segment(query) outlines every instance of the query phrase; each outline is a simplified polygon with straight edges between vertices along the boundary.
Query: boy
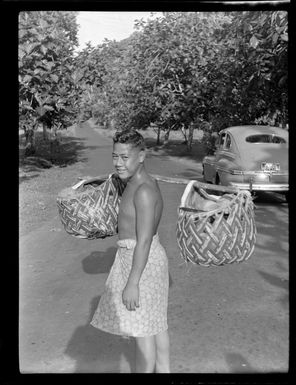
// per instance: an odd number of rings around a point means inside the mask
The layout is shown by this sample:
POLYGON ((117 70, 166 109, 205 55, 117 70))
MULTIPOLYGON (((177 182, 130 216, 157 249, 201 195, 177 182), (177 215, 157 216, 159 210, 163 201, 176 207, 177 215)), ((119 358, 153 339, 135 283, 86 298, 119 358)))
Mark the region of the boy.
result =
POLYGON ((147 172, 144 165, 145 153, 145 145, 144 138, 138 132, 129 130, 115 133, 113 140, 113 164, 121 180, 127 183, 121 201, 118 217, 118 250, 107 280, 105 290, 101 298, 96 312, 91 322, 93 326, 114 334, 136 337, 136 372, 141 373, 155 372, 162 373, 169 373, 169 339, 167 321, 168 289, 169 285, 167 256, 164 249, 160 243, 157 232, 163 209, 163 202, 160 190, 157 183, 147 172))

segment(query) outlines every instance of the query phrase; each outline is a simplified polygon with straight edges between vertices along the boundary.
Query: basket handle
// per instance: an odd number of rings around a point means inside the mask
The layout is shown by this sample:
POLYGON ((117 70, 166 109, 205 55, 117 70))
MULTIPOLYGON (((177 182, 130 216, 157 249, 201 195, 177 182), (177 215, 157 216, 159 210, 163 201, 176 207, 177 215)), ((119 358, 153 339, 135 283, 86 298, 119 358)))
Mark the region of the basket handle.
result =
MULTIPOLYGON (((196 180, 183 179, 183 178, 168 177, 155 174, 151 174, 151 176, 155 178, 157 180, 164 182, 180 184, 185 184, 192 183, 191 186, 195 183, 196 187, 200 188, 213 190, 231 193, 238 193, 239 189, 235 187, 216 185, 209 184, 200 182, 196 180)), ((73 190, 79 187, 83 184, 85 184, 93 182, 97 180, 105 180, 109 178, 109 177, 114 174, 104 174, 106 175, 101 175, 79 181, 76 185, 72 186, 73 190)))
POLYGON ((111 178, 111 177, 113 174, 112 173, 110 174, 102 175, 98 177, 94 177, 86 179, 84 179, 80 181, 73 186, 72 185, 72 189, 76 190, 77 189, 81 186, 85 184, 86 184, 99 180, 105 180, 111 178))
POLYGON ((194 185, 198 188, 200 188, 206 190, 211 190, 223 192, 228 193, 237 193, 240 191, 239 188, 232 186, 226 186, 210 184, 205 183, 197 181, 194 181, 194 185))
POLYGON ((187 185, 185 189, 181 198, 181 202, 180 207, 184 209, 186 202, 187 198, 190 192, 193 187, 197 187, 198 188, 200 193, 205 197, 203 198, 209 199, 214 201, 218 201, 220 197, 214 196, 216 195, 208 194, 205 190, 207 189, 226 192, 231 193, 238 193, 240 189, 233 187, 212 185, 204 183, 195 180, 191 180, 187 185))
POLYGON ((180 207, 183 208, 185 207, 186 201, 189 194, 191 190, 194 186, 198 187, 201 194, 202 195, 207 199, 214 200, 212 201, 217 201, 220 199, 214 195, 209 194, 204 191, 195 180, 193 180, 189 182, 186 187, 181 198, 181 200, 180 207))
POLYGON ((189 182, 186 187, 181 198, 181 202, 180 206, 182 207, 185 207, 185 203, 190 192, 195 182, 194 180, 193 180, 189 182))

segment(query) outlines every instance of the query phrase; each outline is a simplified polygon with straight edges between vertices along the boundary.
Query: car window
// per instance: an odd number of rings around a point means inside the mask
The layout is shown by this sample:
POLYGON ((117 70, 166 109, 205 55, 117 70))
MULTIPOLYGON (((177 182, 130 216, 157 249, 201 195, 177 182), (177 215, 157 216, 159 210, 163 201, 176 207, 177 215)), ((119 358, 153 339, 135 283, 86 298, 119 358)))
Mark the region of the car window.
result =
POLYGON ((226 135, 225 145, 225 149, 229 150, 231 147, 231 138, 229 134, 226 135))
POLYGON ((219 139, 219 147, 223 147, 226 135, 225 131, 224 133, 220 134, 219 139))
POLYGON ((276 135, 268 134, 255 134, 257 135, 253 135, 246 137, 246 141, 252 143, 286 143, 286 140, 283 138, 276 135))

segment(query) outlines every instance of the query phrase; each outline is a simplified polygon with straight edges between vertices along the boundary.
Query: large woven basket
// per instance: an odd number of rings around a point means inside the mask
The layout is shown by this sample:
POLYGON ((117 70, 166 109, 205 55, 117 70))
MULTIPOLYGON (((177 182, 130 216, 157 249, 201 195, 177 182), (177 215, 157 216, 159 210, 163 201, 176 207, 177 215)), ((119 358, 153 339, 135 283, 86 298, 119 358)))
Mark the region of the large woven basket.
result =
POLYGON ((181 251, 181 256, 185 261, 204 266, 217 266, 245 261, 250 257, 254 250, 256 238, 256 227, 254 217, 254 211, 252 198, 249 191, 244 191, 224 186, 218 186, 201 183, 197 181, 190 181, 186 187, 183 194, 178 212, 178 219, 176 232, 178 245, 181 251))
POLYGON ((117 232, 117 220, 121 195, 124 189, 123 185, 119 178, 116 174, 112 174, 105 180, 99 180, 94 178, 87 180, 83 180, 74 186, 61 191, 57 198, 57 202, 60 219, 63 224, 65 229, 70 235, 81 238, 90 239, 95 239, 115 235, 117 232))

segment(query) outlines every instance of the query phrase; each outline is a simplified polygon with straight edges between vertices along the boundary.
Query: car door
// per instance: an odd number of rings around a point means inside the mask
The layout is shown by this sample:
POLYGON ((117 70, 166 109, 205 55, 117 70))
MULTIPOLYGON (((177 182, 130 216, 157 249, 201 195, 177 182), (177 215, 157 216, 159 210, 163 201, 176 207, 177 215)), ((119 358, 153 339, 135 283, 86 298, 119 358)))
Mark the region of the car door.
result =
POLYGON ((218 137, 217 139, 216 146, 215 144, 216 149, 213 154, 205 157, 203 162, 204 174, 204 180, 207 182, 215 183, 216 172, 217 162, 217 155, 223 146, 225 135, 225 133, 221 133, 218 137))
POLYGON ((229 185, 229 178, 231 175, 231 171, 234 167, 235 160, 236 156, 234 152, 234 144, 232 136, 227 132, 223 132, 221 135, 221 139, 219 148, 216 153, 216 169, 215 182, 224 185, 229 185), (218 174, 218 179, 217 177, 218 174))

